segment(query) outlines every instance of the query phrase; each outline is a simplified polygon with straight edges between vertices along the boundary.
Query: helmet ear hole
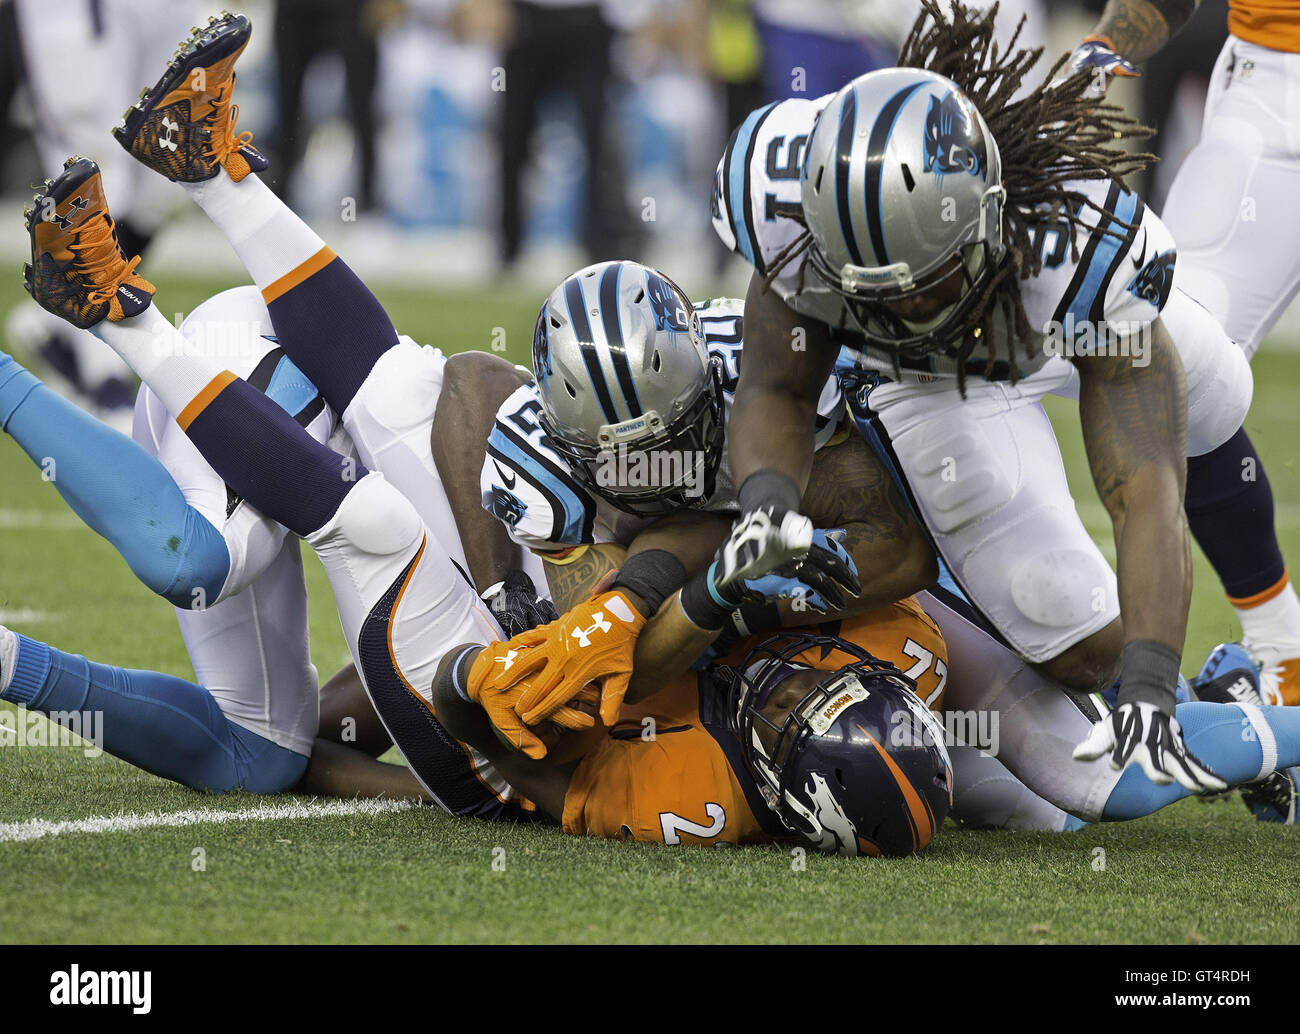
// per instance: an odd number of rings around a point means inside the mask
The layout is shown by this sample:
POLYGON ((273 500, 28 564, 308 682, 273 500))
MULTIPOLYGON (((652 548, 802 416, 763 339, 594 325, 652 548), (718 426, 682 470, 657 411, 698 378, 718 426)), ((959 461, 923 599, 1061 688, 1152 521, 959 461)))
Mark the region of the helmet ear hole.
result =
POLYGON ((901 164, 901 170, 905 185, 909 193, 914 191, 916 186, 914 178, 907 164, 901 164))
POLYGON ((662 365, 661 352, 656 348, 652 358, 652 370, 657 373, 660 372, 662 365))
POLYGON ((570 398, 576 400, 577 396, 576 390, 571 383, 566 380, 564 382, 564 386, 570 398))
POLYGON ((637 294, 633 300, 633 304, 639 304, 644 299, 645 295, 644 289, 638 289, 637 294))
POLYGON ((818 168, 814 184, 814 191, 820 194, 822 179, 825 170, 825 165, 823 165, 818 168))

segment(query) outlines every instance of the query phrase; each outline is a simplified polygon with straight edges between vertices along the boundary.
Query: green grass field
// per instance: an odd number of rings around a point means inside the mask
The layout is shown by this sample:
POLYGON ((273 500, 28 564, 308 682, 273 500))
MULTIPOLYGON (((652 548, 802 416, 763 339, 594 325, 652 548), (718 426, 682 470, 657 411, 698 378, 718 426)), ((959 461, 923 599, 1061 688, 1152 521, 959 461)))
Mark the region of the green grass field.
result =
MULTIPOLYGON (((207 798, 104 756, 87 758, 79 747, 0 747, 0 874, 11 893, 0 915, 0 942, 94 943, 155 942, 762 942, 766 943, 1009 942, 1295 942, 1300 939, 1300 852, 1295 829, 1256 824, 1236 800, 1209 805, 1189 800, 1145 820, 1059 835, 963 832, 949 826, 922 856, 891 862, 811 857, 800 871, 784 849, 672 849, 571 839, 554 830, 453 820, 429 809, 154 827, 115 832, 71 831, 21 841, 16 824, 205 809, 232 813, 294 801, 243 794, 207 798)), ((193 676, 168 606, 135 582, 114 550, 78 523, 39 472, 8 439, 0 438, 0 623, 96 660, 193 676)), ((396 289, 379 293, 401 331, 451 350, 491 347, 495 328, 503 328, 510 358, 527 362, 537 292, 438 293, 396 289)), ((1272 477, 1285 550, 1300 555, 1300 483, 1292 456, 1300 430, 1300 354, 1265 349, 1255 363, 1256 399, 1249 423, 1272 477)), ((1191 672, 1212 645, 1239 633, 1211 572, 1199 556, 1186 670, 1191 672)), ((323 573, 309 557, 314 659, 325 676, 347 656, 323 573)), ((1081 513, 1103 539, 1107 524, 1088 481, 1073 407, 1053 406, 1081 513)), ((220 285, 162 280, 163 311, 186 311, 220 285)), ((0 314, 18 297, 15 275, 0 280, 0 314)))

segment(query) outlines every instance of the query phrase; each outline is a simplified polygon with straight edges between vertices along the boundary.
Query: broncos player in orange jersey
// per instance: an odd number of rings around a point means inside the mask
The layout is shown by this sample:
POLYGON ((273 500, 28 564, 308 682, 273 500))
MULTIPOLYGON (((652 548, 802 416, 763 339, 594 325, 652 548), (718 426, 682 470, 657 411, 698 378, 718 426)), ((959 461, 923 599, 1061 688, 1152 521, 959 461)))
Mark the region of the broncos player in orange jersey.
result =
MULTIPOLYGON (((445 728, 492 759, 513 786, 562 824, 566 833, 668 844, 742 844, 801 838, 817 850, 850 855, 908 855, 927 846, 952 804, 953 777, 942 726, 921 699, 942 703, 942 680, 931 668, 917 684, 903 673, 918 647, 944 658, 943 637, 913 599, 819 628, 795 629, 765 640, 745 639, 720 662, 683 675, 647 699, 626 701, 614 728, 552 733, 550 754, 534 761, 504 743, 484 712, 471 701, 469 686, 514 652, 513 644, 467 645, 449 654, 435 681, 434 702, 445 728)), ((670 609, 686 639, 699 633, 678 610, 670 609)))

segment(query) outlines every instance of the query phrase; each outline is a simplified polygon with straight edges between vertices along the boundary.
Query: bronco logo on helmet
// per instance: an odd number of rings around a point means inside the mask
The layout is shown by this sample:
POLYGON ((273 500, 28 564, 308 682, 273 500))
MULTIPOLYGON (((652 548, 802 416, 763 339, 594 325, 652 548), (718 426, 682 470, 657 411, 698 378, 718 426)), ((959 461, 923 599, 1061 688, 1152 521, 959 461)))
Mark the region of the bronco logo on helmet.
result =
POLYGON ((979 176, 984 174, 986 163, 986 150, 984 138, 969 101, 956 91, 950 91, 940 101, 931 95, 925 122, 925 171, 943 174, 964 172, 979 176))

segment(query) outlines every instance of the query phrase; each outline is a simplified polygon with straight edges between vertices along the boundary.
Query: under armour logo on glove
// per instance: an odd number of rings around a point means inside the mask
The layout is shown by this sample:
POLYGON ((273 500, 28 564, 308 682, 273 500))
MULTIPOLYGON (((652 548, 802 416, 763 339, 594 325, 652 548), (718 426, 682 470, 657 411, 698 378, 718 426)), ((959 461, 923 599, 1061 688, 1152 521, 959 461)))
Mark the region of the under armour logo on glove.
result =
POLYGON ((573 637, 578 639, 580 647, 585 648, 591 645, 591 637, 596 631, 607 632, 613 627, 611 622, 604 620, 602 612, 598 611, 593 614, 593 624, 586 629, 576 628, 571 633, 573 637))
MULTIPOLYGON (((545 641, 547 632, 540 628, 526 631, 506 642, 491 643, 483 649, 472 665, 466 683, 466 696, 482 707, 499 738, 513 748, 536 760, 546 756, 546 747, 541 738, 528 728, 517 713, 515 706, 529 675, 539 669, 546 660, 545 655, 532 655, 528 649, 545 641)), ((595 724, 591 715, 573 708, 561 706, 549 716, 550 720, 563 729, 584 729, 595 724)))
POLYGON ((536 759, 545 756, 546 747, 529 728, 551 720, 570 730, 594 726, 591 715, 570 705, 591 695, 588 687, 595 682, 600 688, 599 715, 606 726, 614 726, 630 681, 637 638, 646 621, 619 591, 610 591, 588 600, 553 622, 519 634, 507 643, 490 644, 472 664, 467 694, 482 706, 504 740, 536 759))
POLYGON ((1094 725, 1088 737, 1074 749, 1073 758, 1090 762, 1110 751, 1112 769, 1118 770, 1136 761, 1150 781, 1159 785, 1167 785, 1175 780, 1190 792, 1200 794, 1226 790, 1228 785, 1187 750, 1177 718, 1149 703, 1124 703, 1094 725))

